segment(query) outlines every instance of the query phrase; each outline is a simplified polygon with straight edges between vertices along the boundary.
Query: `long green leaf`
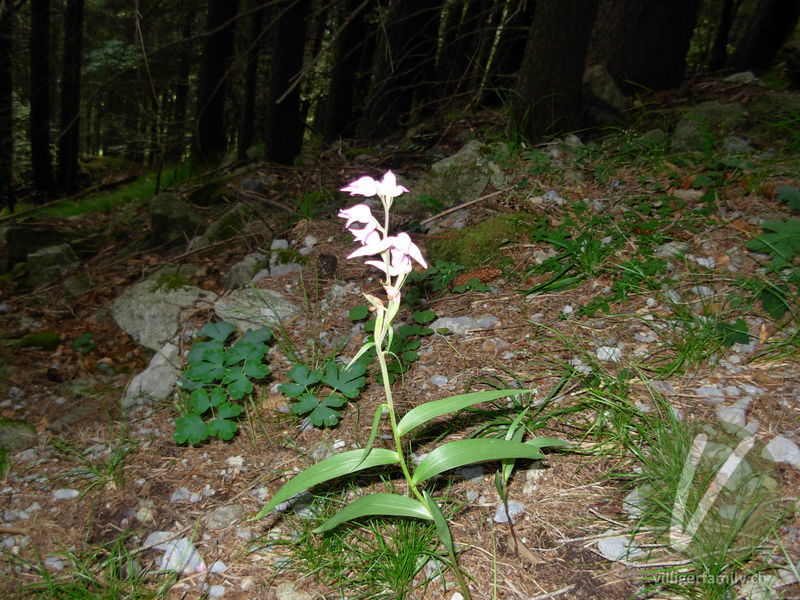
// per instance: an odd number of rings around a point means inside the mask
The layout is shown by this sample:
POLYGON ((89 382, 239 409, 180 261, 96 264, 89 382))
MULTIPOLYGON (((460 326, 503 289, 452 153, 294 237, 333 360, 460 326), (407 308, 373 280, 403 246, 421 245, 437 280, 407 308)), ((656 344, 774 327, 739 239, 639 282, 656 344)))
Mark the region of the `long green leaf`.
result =
POLYGON ((375 447, 365 459, 363 449, 354 450, 335 455, 313 465, 300 473, 281 487, 266 505, 251 520, 256 520, 263 517, 271 511, 279 504, 316 485, 354 472, 373 467, 399 463, 399 458, 397 452, 375 447))
POLYGON ((512 458, 543 459, 544 455, 538 449, 543 446, 556 445, 562 445, 566 443, 555 439, 556 444, 542 443, 538 445, 493 438, 482 438, 453 441, 438 447, 425 456, 416 468, 412 477, 411 485, 417 485, 447 470, 478 462, 490 461, 512 458))
POLYGON ((505 397, 534 392, 531 390, 508 389, 506 390, 494 390, 477 392, 449 397, 424 403, 414 408, 404 415, 398 424, 398 434, 402 437, 417 427, 437 417, 454 412, 478 403, 494 400, 505 397))
POLYGON ((432 521, 433 517, 426 506, 417 500, 404 496, 387 493, 376 493, 357 499, 338 512, 319 527, 314 530, 315 533, 321 533, 332 529, 345 522, 366 516, 384 515, 391 516, 419 518, 432 521))
POLYGON ((388 404, 381 404, 376 409, 370 434, 366 445, 363 452, 362 462, 368 456, 373 446, 374 441, 378 434, 380 421, 383 414, 383 410, 388 408, 388 404))
POLYGON ((430 512, 434 521, 439 538, 448 553, 454 554, 455 549, 448 523, 435 499, 425 490, 423 490, 423 497, 428 505, 427 508, 430 512))

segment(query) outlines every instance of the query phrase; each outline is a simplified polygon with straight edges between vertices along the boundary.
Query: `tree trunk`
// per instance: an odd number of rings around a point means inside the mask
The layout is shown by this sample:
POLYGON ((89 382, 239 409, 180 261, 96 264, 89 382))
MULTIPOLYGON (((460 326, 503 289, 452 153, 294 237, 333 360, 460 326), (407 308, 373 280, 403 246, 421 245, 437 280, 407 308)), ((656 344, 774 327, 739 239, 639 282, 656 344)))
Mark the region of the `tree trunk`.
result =
POLYGON ((57 176, 59 188, 66 194, 74 192, 77 183, 80 133, 80 101, 84 0, 66 0, 63 63, 60 114, 60 139, 58 145, 58 169, 57 176))
POLYGON ((30 65, 31 100, 30 107, 30 136, 32 171, 34 188, 47 199, 54 193, 54 186, 50 146, 50 27, 49 23, 50 11, 50 0, 31 0, 30 65))
POLYGON ((600 0, 587 65, 604 64, 623 91, 630 92, 645 88, 652 90, 660 90, 678 86, 682 83, 686 65, 686 55, 696 22, 699 0, 644 1, 640 0, 600 0))
POLYGON ((561 133, 577 128, 582 112, 582 76, 597 5, 596 0, 540 0, 537 4, 533 24, 530 30, 512 109, 514 120, 521 134, 531 141, 536 142, 547 136, 561 133))
POLYGON ((4 4, 0 4, 0 202, 12 212, 16 201, 16 195, 14 187, 14 152, 13 129, 13 27, 14 11, 4 4))
POLYGON ((180 34, 183 41, 180 47, 177 63, 177 77, 175 85, 175 93, 169 122, 167 138, 167 149, 164 157, 167 162, 179 162, 184 156, 186 145, 186 127, 190 77, 193 55, 191 44, 188 40, 192 35, 194 21, 195 17, 191 9, 182 4, 183 16, 180 34))
POLYGON ((734 0, 723 0, 718 24, 709 60, 709 69, 713 71, 721 69, 724 65, 727 59, 727 48, 730 32, 736 12, 734 4, 734 0))
POLYGON ((289 0, 277 6, 277 10, 281 11, 276 27, 270 72, 269 93, 266 114, 266 155, 268 159, 281 164, 291 164, 301 151, 304 131, 304 123, 301 118, 300 94, 302 86, 296 85, 287 93, 295 78, 302 69, 306 42, 306 20, 309 15, 310 0, 289 0))
POLYGON ((372 71, 371 86, 363 115, 358 124, 358 134, 362 137, 382 137, 409 123, 414 117, 414 112, 429 107, 435 89, 434 80, 435 59, 438 42, 439 19, 441 14, 441 2, 432 3, 428 0, 396 0, 391 4, 384 24, 378 26, 382 29, 375 55, 375 63, 372 71))
POLYGON ((349 0, 340 12, 341 23, 347 22, 333 46, 333 67, 326 100, 322 112, 322 123, 320 127, 324 140, 329 143, 340 137, 352 137, 354 132, 356 106, 354 107, 356 89, 358 88, 358 76, 361 57, 358 47, 367 42, 368 28, 366 17, 369 7, 358 9, 363 4, 363 0, 349 0))
POLYGON ((235 31, 234 19, 237 13, 239 0, 211 0, 207 15, 206 32, 198 95, 197 122, 193 140, 192 155, 193 161, 198 164, 208 164, 216 162, 224 155, 227 149, 227 135, 225 125, 225 104, 228 75, 227 71, 229 59, 233 50, 235 31))
POLYGON ((262 40, 264 33, 263 21, 264 9, 262 8, 255 11, 251 17, 251 26, 250 45, 247 50, 247 60, 245 78, 244 100, 238 148, 238 158, 243 161, 247 156, 247 152, 254 143, 255 135, 255 115, 256 95, 258 84, 258 76, 259 56, 262 45, 262 40))
POLYGON ((508 101, 516 80, 516 75, 520 68, 524 57, 527 35, 533 22, 535 0, 511 0, 508 4, 507 20, 503 27, 497 46, 495 57, 491 66, 487 85, 482 103, 487 104, 504 103, 508 101))
POLYGON ((738 70, 750 68, 760 70, 768 69, 775 55, 791 35, 800 17, 800 0, 760 0, 743 38, 738 45, 731 62, 732 66, 738 70))

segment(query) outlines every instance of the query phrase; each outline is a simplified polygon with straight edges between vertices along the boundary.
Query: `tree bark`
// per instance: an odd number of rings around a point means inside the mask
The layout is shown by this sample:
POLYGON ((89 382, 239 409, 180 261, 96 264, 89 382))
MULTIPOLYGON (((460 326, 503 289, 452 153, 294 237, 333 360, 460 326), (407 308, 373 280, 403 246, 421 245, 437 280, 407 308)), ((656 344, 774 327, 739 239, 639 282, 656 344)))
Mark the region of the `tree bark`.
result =
POLYGON ((731 60, 731 65, 737 70, 748 69, 764 70, 769 67, 774 56, 788 39, 793 31, 800 16, 800 0, 760 0, 752 19, 731 60))
POLYGON ((13 121, 13 27, 14 11, 6 5, 0 3, 0 202, 13 212, 16 201, 16 195, 14 183, 14 154, 13 121))
POLYGON ((244 99, 241 126, 239 135, 238 156, 241 161, 247 157, 247 152, 253 144, 255 139, 255 116, 256 96, 258 85, 258 76, 259 56, 262 45, 262 40, 264 33, 263 21, 264 9, 262 8, 255 11, 251 16, 251 32, 247 54, 247 59, 245 77, 244 99))
POLYGON ((265 137, 267 158, 280 164, 291 164, 301 151, 305 127, 301 115, 301 86, 297 85, 287 93, 295 78, 302 69, 306 42, 306 22, 310 6, 310 0, 288 0, 276 7, 281 13, 277 21, 271 64, 267 107, 265 119, 266 127, 265 137))
POLYGON ((513 117, 521 134, 532 142, 576 128, 580 121, 582 110, 582 76, 591 33, 597 7, 597 0, 540 0, 537 4, 533 24, 530 30, 512 108, 513 117))
POLYGON ((721 69, 724 65, 727 59, 727 48, 729 37, 735 14, 734 0, 723 0, 719 19, 709 60, 709 69, 713 71, 721 69))
POLYGON ((191 42, 188 41, 192 35, 195 18, 192 9, 194 3, 190 1, 188 7, 183 2, 181 6, 183 13, 180 32, 182 43, 179 50, 177 64, 177 72, 174 93, 174 99, 169 121, 167 137, 167 148, 164 159, 168 162, 179 162, 184 156, 186 148, 187 112, 193 54, 191 42))
POLYGON ((414 112, 432 108, 431 103, 435 86, 435 59, 438 42, 439 21, 441 13, 441 2, 432 3, 428 0, 395 0, 390 6, 385 23, 379 26, 381 31, 371 78, 371 84, 363 116, 358 123, 358 135, 362 137, 383 137, 414 119, 414 112))
POLYGON ((198 93, 197 121, 193 139, 192 156, 193 161, 198 164, 209 164, 220 160, 227 150, 227 134, 225 126, 225 105, 228 75, 227 70, 229 60, 233 50, 235 31, 234 19, 237 13, 239 0, 211 0, 208 11, 206 26, 207 36, 204 43, 203 60, 198 93))
POLYGON ((66 0, 63 62, 60 113, 60 137, 58 145, 58 170, 57 175, 58 185, 61 191, 68 194, 74 192, 77 184, 80 134, 80 103, 84 0, 66 0))
POLYGON ((356 119, 355 93, 359 86, 359 69, 361 58, 359 50, 362 44, 369 43, 366 16, 370 5, 363 6, 363 0, 351 0, 345 4, 340 12, 340 23, 347 22, 333 46, 333 67, 323 111, 321 130, 324 141, 329 143, 340 137, 352 137, 355 132, 354 127, 356 119))
POLYGON ((682 83, 686 65, 686 55, 696 22, 699 0, 601 0, 592 37, 588 65, 604 64, 624 92, 632 92, 641 89, 660 90, 675 87, 682 83))
POLYGON ((503 104, 508 101, 516 80, 516 75, 520 68, 524 57, 527 35, 533 22, 535 4, 534 0, 511 0, 508 5, 508 15, 499 39, 495 57, 490 69, 489 78, 482 104, 503 104))
POLYGON ((45 198, 49 198, 54 192, 54 184, 50 146, 50 122, 51 118, 50 97, 50 0, 31 0, 30 65, 30 136, 32 171, 34 188, 45 198))

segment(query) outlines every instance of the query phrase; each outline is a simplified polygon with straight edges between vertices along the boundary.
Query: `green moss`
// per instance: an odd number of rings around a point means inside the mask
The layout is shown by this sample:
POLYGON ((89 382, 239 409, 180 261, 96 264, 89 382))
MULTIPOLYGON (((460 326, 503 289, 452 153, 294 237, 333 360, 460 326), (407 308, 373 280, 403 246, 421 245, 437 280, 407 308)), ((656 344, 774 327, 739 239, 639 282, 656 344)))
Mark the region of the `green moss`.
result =
POLYGON ((46 350, 55 350, 57 346, 61 343, 60 335, 52 332, 38 332, 29 334, 12 343, 12 346, 16 348, 40 348, 46 350))
POLYGON ((502 258, 502 249, 505 245, 523 239, 527 239, 527 234, 532 228, 537 226, 537 218, 531 214, 520 213, 498 216, 477 224, 453 232, 443 238, 429 240, 426 245, 430 262, 438 260, 457 263, 469 269, 488 264, 498 265, 502 258))
POLYGON ((196 285, 190 279, 178 273, 168 273, 158 276, 149 291, 152 293, 159 291, 172 291, 187 287, 193 287, 196 285))

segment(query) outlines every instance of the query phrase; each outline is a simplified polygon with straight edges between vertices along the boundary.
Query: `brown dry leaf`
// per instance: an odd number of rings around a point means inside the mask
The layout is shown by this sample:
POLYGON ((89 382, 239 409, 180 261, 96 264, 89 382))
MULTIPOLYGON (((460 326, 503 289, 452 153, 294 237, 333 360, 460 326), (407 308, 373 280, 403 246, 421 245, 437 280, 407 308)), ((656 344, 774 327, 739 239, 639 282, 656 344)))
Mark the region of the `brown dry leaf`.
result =
POLYGON ((769 338, 772 332, 771 329, 767 327, 766 323, 762 323, 760 327, 758 338, 759 338, 759 343, 764 344, 769 338))
POLYGON ((691 189, 681 189, 671 192, 675 197, 686 202, 695 202, 700 200, 704 194, 703 190, 691 189))
POLYGON ((749 235, 754 236, 757 232, 754 226, 740 218, 729 223, 730 226, 738 231, 749 235))
POLYGON ((466 272, 459 275, 454 279, 453 284, 455 286, 465 285, 472 279, 476 279, 483 283, 491 281, 502 275, 502 271, 498 268, 494 267, 480 267, 466 272))
POLYGON ((51 424, 49 420, 46 415, 43 415, 38 423, 35 427, 37 433, 41 433, 51 427, 51 424))

